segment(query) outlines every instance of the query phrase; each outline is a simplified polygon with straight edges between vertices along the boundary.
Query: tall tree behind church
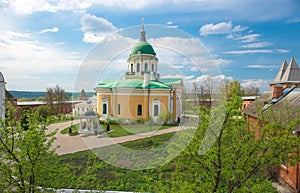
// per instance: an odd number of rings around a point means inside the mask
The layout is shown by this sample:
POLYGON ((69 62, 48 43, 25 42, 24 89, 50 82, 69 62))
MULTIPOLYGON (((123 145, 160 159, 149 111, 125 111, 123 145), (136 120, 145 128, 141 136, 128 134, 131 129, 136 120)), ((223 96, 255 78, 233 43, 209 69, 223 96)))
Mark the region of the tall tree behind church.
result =
POLYGON ((52 112, 55 114, 59 114, 62 113, 63 105, 68 99, 68 96, 64 89, 62 88, 58 85, 54 86, 56 87, 48 87, 45 95, 45 99, 52 112))

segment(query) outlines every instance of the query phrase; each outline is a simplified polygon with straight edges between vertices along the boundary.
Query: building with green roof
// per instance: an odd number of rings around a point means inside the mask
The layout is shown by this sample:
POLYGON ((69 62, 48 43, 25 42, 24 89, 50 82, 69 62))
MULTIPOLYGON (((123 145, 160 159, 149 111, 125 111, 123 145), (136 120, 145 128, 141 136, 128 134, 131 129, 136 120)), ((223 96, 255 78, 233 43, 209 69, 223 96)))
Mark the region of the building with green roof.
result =
POLYGON ((124 79, 108 79, 96 85, 97 97, 98 114, 103 117, 112 116, 127 119, 147 119, 151 118, 155 121, 160 113, 164 111, 168 111, 172 113, 172 119, 176 120, 181 117, 182 109, 182 97, 183 83, 181 78, 160 78, 160 74, 158 72, 158 59, 155 51, 151 44, 146 41, 146 33, 144 29, 144 22, 142 22, 142 28, 140 34, 140 41, 136 43, 134 47, 133 47, 127 60, 127 67, 128 69, 124 76, 124 79))

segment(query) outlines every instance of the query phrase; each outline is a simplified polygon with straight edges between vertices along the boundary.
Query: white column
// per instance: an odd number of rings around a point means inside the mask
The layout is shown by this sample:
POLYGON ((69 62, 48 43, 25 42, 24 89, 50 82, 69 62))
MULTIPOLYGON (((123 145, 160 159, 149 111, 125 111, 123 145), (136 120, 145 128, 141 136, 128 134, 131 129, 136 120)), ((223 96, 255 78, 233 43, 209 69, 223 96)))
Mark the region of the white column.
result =
POLYGON ((80 117, 80 124, 79 129, 80 127, 80 133, 82 130, 82 119, 80 117))

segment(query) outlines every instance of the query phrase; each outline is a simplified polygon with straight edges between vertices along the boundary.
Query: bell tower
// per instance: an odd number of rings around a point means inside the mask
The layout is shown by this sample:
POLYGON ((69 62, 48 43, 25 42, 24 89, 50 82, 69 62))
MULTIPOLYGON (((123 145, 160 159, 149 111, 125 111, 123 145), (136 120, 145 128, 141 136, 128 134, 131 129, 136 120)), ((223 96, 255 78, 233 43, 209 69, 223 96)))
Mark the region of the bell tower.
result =
POLYGON ((126 73, 126 79, 144 79, 144 74, 148 74, 150 79, 151 80, 155 80, 160 77, 159 76, 157 65, 158 65, 158 59, 154 50, 151 44, 148 43, 146 39, 146 33, 144 25, 144 18, 142 18, 142 26, 140 34, 140 41, 132 48, 131 53, 127 61, 128 66, 128 70, 126 73))

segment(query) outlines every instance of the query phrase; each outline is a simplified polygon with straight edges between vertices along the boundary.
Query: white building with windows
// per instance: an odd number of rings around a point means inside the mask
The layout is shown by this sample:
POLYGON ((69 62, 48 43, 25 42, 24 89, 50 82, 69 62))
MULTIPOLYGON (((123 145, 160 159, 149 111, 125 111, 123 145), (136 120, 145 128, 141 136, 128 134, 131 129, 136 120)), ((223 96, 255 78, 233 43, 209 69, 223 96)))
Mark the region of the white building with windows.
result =
POLYGON ((73 115, 77 116, 81 116, 85 114, 85 113, 90 111, 95 112, 97 112, 97 103, 96 99, 97 100, 96 96, 95 96, 88 98, 88 100, 82 101, 81 101, 78 103, 74 105, 73 110, 73 115))

